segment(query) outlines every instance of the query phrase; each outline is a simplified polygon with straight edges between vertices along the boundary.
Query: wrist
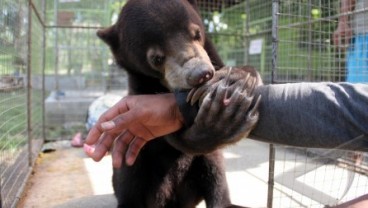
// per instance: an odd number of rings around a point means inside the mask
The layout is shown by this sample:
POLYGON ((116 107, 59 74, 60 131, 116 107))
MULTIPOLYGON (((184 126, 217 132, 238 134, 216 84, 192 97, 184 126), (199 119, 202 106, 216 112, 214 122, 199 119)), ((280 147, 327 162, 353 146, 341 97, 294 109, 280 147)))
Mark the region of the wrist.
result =
POLYGON ((198 104, 193 105, 193 106, 186 102, 186 99, 188 95, 189 91, 175 91, 174 94, 177 106, 177 118, 187 127, 191 126, 194 122, 194 120, 197 114, 199 109, 198 104))

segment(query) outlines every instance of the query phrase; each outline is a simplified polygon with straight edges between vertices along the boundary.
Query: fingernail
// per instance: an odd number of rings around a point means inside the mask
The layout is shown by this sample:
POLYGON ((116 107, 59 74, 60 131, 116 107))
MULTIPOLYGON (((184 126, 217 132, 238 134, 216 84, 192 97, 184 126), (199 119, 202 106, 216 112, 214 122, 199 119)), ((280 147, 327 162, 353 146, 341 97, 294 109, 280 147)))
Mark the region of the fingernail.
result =
POLYGON ((231 100, 229 99, 224 99, 223 102, 224 106, 228 106, 230 104, 231 100))
POLYGON ((108 122, 101 123, 101 127, 105 130, 109 130, 115 128, 115 123, 112 121, 106 121, 108 122))
POLYGON ((95 149, 94 147, 86 144, 84 144, 83 147, 85 153, 90 156, 91 155, 94 153, 95 149))
POLYGON ((134 159, 132 157, 128 157, 126 160, 126 164, 129 166, 132 166, 134 162, 134 159))

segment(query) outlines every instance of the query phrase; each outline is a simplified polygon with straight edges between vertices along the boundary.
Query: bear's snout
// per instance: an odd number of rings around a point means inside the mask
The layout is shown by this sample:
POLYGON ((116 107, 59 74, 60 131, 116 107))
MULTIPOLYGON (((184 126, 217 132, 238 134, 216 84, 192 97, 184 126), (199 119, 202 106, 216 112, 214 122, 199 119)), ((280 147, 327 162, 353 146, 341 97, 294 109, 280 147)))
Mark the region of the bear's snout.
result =
POLYGON ((187 83, 192 86, 195 87, 203 84, 211 79, 213 79, 212 78, 214 74, 214 69, 212 68, 209 68, 205 69, 195 69, 188 75, 187 79, 187 83))

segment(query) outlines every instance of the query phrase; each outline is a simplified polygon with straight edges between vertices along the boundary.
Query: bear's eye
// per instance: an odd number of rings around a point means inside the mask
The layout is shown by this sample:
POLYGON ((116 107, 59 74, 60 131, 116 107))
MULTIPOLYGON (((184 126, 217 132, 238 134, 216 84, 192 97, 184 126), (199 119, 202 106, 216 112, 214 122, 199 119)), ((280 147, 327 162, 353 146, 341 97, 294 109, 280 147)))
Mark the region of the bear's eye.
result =
POLYGON ((200 40, 201 38, 201 34, 200 30, 196 30, 194 33, 194 35, 193 39, 196 40, 200 40))
POLYGON ((157 55, 153 55, 155 56, 151 56, 151 63, 156 66, 160 66, 164 63, 165 59, 165 57, 163 56, 157 55))

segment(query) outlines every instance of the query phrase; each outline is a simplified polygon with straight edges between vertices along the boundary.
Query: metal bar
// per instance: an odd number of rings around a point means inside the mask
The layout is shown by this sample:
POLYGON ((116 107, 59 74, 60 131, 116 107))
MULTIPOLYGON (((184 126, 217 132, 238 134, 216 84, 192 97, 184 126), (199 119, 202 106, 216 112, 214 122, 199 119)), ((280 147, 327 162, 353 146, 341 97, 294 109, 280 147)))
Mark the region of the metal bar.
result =
MULTIPOLYGON (((45 110, 45 100, 46 96, 45 81, 46 60, 46 29, 45 25, 42 25, 42 67, 42 138, 44 143, 46 140, 45 121, 46 123, 45 110)), ((44 17, 46 17, 46 0, 42 0, 42 8, 44 17)))
MULTIPOLYGON (((368 7, 364 7, 364 8, 352 11, 342 13, 338 13, 338 14, 323 18, 319 18, 315 20, 311 21, 314 22, 322 20, 326 20, 326 21, 334 19, 338 19, 340 17, 345 16, 349 16, 357 14, 364 13, 368 11, 368 7)), ((295 16, 297 15, 282 13, 280 13, 280 15, 285 16, 295 16)))
POLYGON ((102 29, 106 27, 94 26, 53 26, 45 25, 45 28, 50 28, 50 29, 54 28, 69 29, 102 29))
MULTIPOLYGON (((340 17, 345 16, 349 16, 361 13, 368 12, 368 7, 354 11, 346 12, 331 16, 323 18, 313 19, 309 19, 308 21, 302 22, 297 22, 286 25, 289 27, 296 27, 301 26, 318 22, 323 21, 331 21, 340 17)), ((283 16, 294 17, 298 17, 297 15, 289 14, 288 14, 282 13, 284 14, 279 14, 283 16)))
POLYGON ((272 208, 273 206, 273 195, 275 176, 274 177, 275 169, 275 148, 273 144, 270 144, 269 147, 269 167, 268 184, 268 191, 267 204, 267 208, 272 208))
POLYGON ((215 32, 211 33, 207 33, 206 35, 211 36, 218 35, 225 36, 240 37, 245 37, 245 35, 243 34, 235 34, 220 32, 215 32))
POLYGON ((244 55, 244 64, 249 64, 249 49, 248 51, 249 45, 249 37, 247 36, 249 33, 249 18, 250 16, 249 0, 246 0, 245 5, 246 3, 245 10, 246 17, 245 26, 245 31, 244 36, 245 40, 244 55))
POLYGON ((41 17, 41 16, 37 9, 32 0, 30 0, 29 3, 35 13, 36 16, 38 20, 41 24, 44 28, 46 26, 45 23, 41 17))
POLYGON ((267 33, 272 33, 272 29, 266 29, 268 30, 263 30, 256 33, 250 34, 246 34, 245 37, 248 38, 255 36, 264 35, 269 34, 267 33))
POLYGON ((278 41, 278 23, 279 5, 279 0, 273 0, 272 5, 272 71, 271 78, 272 84, 275 80, 275 75, 277 67, 277 59, 278 41))
MULTIPOLYGON (((271 82, 274 83, 275 81, 275 74, 277 67, 277 60, 278 38, 278 20, 279 8, 280 0, 273 0, 272 3, 272 65, 271 82)), ((273 206, 273 199, 274 179, 275 157, 275 149, 273 144, 269 144, 269 166, 268 187, 267 208, 272 208, 273 206)))
MULTIPOLYGON (((312 23, 309 23, 308 26, 308 51, 307 64, 307 68, 308 74, 307 72, 308 81, 311 81, 312 79, 312 69, 311 71, 312 65, 312 58, 311 60, 312 52, 312 47, 310 43, 312 43, 312 23)), ((309 1, 308 7, 308 11, 310 11, 312 10, 311 1, 309 1)), ((312 22, 311 21, 312 18, 310 12, 308 18, 308 22, 312 22)))
MULTIPOLYGON (((58 76, 59 60, 59 56, 58 51, 59 53, 58 42, 58 30, 56 27, 54 33, 55 33, 54 48, 54 66, 55 70, 54 74, 55 78, 55 89, 57 97, 58 97, 59 91, 59 80, 58 76)), ((54 20, 57 25, 58 15, 58 0, 54 0, 54 20)))
POLYGON ((26 72, 27 78, 27 91, 26 89, 27 97, 27 126, 28 147, 28 164, 31 168, 32 164, 32 132, 31 113, 32 109, 31 108, 32 104, 31 95, 31 87, 32 89, 31 80, 31 69, 32 59, 31 61, 32 55, 32 26, 32 4, 31 0, 29 0, 28 11, 28 32, 27 45, 28 49, 27 54, 27 74, 26 72))

